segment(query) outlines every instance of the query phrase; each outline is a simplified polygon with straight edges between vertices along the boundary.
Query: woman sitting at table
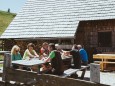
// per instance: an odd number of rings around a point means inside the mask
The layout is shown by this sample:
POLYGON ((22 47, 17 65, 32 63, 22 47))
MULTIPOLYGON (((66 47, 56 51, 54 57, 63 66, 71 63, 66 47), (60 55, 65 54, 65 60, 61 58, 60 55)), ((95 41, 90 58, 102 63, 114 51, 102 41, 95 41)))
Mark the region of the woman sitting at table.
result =
POLYGON ((35 45, 33 43, 29 43, 27 46, 27 48, 25 52, 24 51, 23 59, 26 60, 31 60, 33 58, 39 57, 39 56, 34 49, 35 45))
POLYGON ((40 50, 40 54, 44 56, 48 56, 49 53, 48 48, 48 43, 46 42, 45 41, 42 45, 41 49, 40 50))
POLYGON ((50 43, 48 47, 48 49, 50 53, 48 57, 45 61, 45 63, 51 61, 51 69, 46 73, 54 74, 55 75, 59 75, 63 74, 63 70, 64 72, 63 68, 63 64, 60 52, 58 52, 55 48, 55 44, 51 43, 50 43))
MULTIPOLYGON (((48 47, 48 43, 46 42, 45 41, 42 45, 41 49, 40 50, 40 59, 43 59, 41 60, 46 59, 47 59, 49 52, 48 47)), ((42 71, 49 69, 51 66, 49 63, 44 63, 46 64, 42 64, 42 71)))
MULTIPOLYGON (((12 61, 17 60, 22 60, 21 54, 19 53, 20 49, 17 45, 14 45, 11 50, 11 55, 12 61)), ((16 69, 20 67, 16 65, 13 65, 13 69, 14 68, 16 69)))
MULTIPOLYGON (((23 60, 29 60, 39 57, 39 56, 34 49, 35 45, 33 43, 29 43, 27 46, 27 48, 25 52, 24 53, 23 60)), ((30 68, 29 67, 25 67, 23 68, 24 70, 33 71, 37 71, 38 67, 36 66, 34 66, 30 68)))

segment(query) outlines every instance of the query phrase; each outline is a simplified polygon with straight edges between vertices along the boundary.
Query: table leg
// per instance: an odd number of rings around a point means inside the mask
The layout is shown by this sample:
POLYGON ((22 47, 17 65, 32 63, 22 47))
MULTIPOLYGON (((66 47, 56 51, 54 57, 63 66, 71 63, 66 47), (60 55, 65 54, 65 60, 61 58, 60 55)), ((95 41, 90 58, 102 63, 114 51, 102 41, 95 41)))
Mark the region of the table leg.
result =
POLYGON ((37 72, 39 75, 40 71, 40 67, 42 66, 38 65, 38 70, 37 72))
MULTIPOLYGON (((108 64, 104 63, 104 68, 107 69, 107 65, 108 64)), ((105 59, 103 60, 106 62, 109 60, 105 59)))
POLYGON ((104 71, 104 66, 103 68, 104 64, 103 62, 100 62, 101 71, 104 71))
POLYGON ((104 60, 102 57, 102 62, 100 62, 101 71, 104 71, 104 62, 103 64, 104 60))

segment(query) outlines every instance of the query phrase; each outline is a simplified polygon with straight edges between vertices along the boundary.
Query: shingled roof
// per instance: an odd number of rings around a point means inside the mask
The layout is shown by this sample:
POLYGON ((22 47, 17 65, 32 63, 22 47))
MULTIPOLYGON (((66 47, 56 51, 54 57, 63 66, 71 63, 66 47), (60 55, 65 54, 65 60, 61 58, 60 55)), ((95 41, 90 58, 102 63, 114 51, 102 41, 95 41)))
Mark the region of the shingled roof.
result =
POLYGON ((1 38, 74 38, 75 33, 77 30, 77 26, 78 28, 79 21, 90 20, 96 20, 111 19, 115 19, 115 0, 27 0, 27 1, 20 12, 17 15, 5 31, 2 35, 1 38))

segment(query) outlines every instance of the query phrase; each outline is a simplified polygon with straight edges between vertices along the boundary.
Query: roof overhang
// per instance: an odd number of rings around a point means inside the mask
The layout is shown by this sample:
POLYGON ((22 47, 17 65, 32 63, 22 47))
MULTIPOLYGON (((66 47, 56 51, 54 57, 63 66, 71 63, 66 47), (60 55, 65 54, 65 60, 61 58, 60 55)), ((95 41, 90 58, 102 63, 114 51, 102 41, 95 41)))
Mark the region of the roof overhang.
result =
POLYGON ((69 36, 67 37, 31 37, 25 38, 27 37, 23 38, 0 38, 1 40, 4 39, 8 39, 21 40, 51 40, 64 39, 74 39, 76 37, 72 36, 71 37, 69 36))

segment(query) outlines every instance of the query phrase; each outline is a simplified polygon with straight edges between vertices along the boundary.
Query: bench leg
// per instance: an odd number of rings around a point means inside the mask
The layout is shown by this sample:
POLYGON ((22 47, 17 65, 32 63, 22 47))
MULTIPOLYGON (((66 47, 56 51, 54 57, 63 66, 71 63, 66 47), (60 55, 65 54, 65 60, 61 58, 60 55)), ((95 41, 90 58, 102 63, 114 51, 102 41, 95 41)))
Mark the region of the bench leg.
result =
POLYGON ((102 62, 100 63, 101 71, 104 71, 104 63, 102 62))
POLYGON ((84 76, 87 69, 83 69, 85 70, 82 70, 82 73, 80 79, 84 79, 84 76))
POLYGON ((79 76, 75 73, 73 74, 69 77, 77 79, 78 77, 79 76))

